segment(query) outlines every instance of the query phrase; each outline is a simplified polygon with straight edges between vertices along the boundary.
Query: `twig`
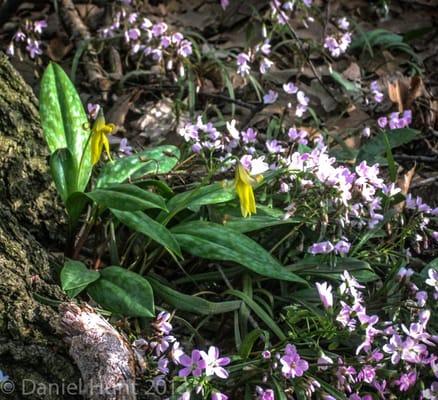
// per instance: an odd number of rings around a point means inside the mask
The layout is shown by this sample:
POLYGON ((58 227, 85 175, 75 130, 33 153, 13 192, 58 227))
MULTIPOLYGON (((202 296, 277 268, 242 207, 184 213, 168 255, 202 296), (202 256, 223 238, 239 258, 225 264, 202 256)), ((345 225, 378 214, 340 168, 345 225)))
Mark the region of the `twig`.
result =
POLYGON ((438 163, 438 157, 434 157, 417 155, 403 155, 399 154, 401 155, 394 155, 394 158, 397 160, 408 160, 425 162, 432 163, 438 163))
POLYGON ((410 189, 415 188, 430 184, 435 184, 438 180, 438 176, 434 176, 423 180, 419 182, 412 185, 410 189))

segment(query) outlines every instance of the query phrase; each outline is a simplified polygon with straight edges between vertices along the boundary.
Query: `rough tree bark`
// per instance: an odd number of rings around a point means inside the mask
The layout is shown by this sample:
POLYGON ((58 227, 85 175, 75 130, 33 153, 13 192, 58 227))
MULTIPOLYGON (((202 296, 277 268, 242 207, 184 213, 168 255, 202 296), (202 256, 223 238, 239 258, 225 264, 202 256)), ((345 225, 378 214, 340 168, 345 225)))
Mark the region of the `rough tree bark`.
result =
POLYGON ((47 152, 42 137, 38 114, 37 101, 32 91, 13 68, 4 54, 0 54, 0 277, 0 370, 7 374, 15 385, 15 392, 8 394, 0 393, 0 399, 78 399, 82 396, 44 391, 51 384, 61 385, 79 381, 79 374, 68 354, 68 348, 56 332, 59 320, 55 309, 40 302, 43 298, 66 300, 55 282, 53 267, 48 254, 44 249, 53 244, 60 229, 59 224, 61 213, 56 204, 56 195, 50 183, 47 165, 47 152), (23 380, 26 384, 24 390, 41 389, 31 394, 23 394, 23 380))

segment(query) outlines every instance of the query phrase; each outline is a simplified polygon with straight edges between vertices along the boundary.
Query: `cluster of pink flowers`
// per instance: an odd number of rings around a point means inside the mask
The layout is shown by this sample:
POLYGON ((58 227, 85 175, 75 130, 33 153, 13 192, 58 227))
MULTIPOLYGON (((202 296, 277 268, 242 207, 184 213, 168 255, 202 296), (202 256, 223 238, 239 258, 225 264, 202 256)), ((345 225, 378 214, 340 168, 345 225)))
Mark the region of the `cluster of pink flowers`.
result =
POLYGON ((277 0, 273 0, 270 2, 272 13, 272 17, 276 19, 279 24, 284 25, 290 20, 292 12, 296 11, 298 8, 302 8, 306 9, 311 7, 313 3, 313 0, 286 1, 277 0))
MULTIPOLYGON (((307 110, 309 105, 310 100, 303 91, 299 89, 297 85, 296 86, 293 82, 289 82, 283 85, 283 89, 287 94, 296 96, 297 105, 296 109, 295 114, 297 117, 301 118, 307 110)), ((288 107, 291 107, 291 104, 289 103, 288 107)))
MULTIPOLYGON (((328 309, 334 307, 338 310, 335 318, 342 328, 347 330, 353 335, 361 337, 361 341, 355 351, 354 365, 348 365, 345 359, 339 357, 336 365, 334 359, 323 353, 318 361, 320 371, 326 371, 328 367, 334 369, 337 388, 349 395, 349 399, 372 399, 371 394, 362 395, 359 391, 365 383, 369 389, 374 389, 383 400, 393 390, 403 393, 409 391, 416 383, 421 375, 426 381, 432 378, 438 379, 438 357, 436 353, 436 346, 438 342, 438 337, 427 332, 428 323, 431 317, 431 310, 426 308, 428 297, 427 291, 422 291, 409 279, 415 272, 410 269, 404 268, 398 273, 399 285, 407 287, 411 297, 415 299, 416 306, 410 309, 410 325, 405 325, 396 314, 391 321, 381 321, 379 316, 374 314, 368 314, 365 305, 363 291, 365 287, 346 271, 341 275, 341 284, 338 289, 340 310, 334 303, 332 291, 333 287, 326 282, 317 284, 317 290, 324 307, 328 309), (384 371, 389 368, 397 370, 394 378, 389 379, 384 371)), ((434 297, 437 290, 437 282, 438 274, 436 270, 429 269, 429 278, 425 281, 426 285, 434 287, 434 297)), ((431 399, 438 386, 438 381, 431 383, 431 387, 422 391, 423 398, 431 399)), ((333 399, 333 397, 327 396, 323 399, 333 399)))
MULTIPOLYGON (((240 131, 235 120, 226 123, 226 131, 222 132, 211 122, 204 123, 200 117, 195 124, 188 124, 178 132, 191 146, 195 153, 205 153, 208 160, 211 154, 218 164, 218 169, 225 171, 232 168, 237 159, 253 175, 264 173, 269 170, 280 171, 277 189, 278 193, 283 193, 287 196, 292 192, 299 197, 291 198, 285 207, 285 218, 300 214, 306 210, 297 211, 297 205, 314 201, 316 197, 330 210, 326 238, 341 238, 334 242, 326 239, 310 245, 308 251, 313 254, 348 254, 350 247, 350 238, 356 237, 359 232, 368 229, 375 229, 384 219, 384 206, 388 200, 400 193, 400 189, 393 184, 385 184, 381 176, 378 164, 370 165, 364 160, 353 169, 336 162, 335 158, 330 156, 321 136, 317 135, 310 139, 306 130, 291 127, 275 138, 269 138, 252 127, 240 131), (311 139, 314 144, 313 148, 308 147, 311 139), (306 146, 304 153, 300 146, 306 146), (334 234, 342 230, 342 234, 334 234)), ((417 198, 414 202, 409 195, 406 204, 419 218, 415 229, 423 233, 422 237, 438 238, 437 231, 429 227, 433 221, 429 217, 438 215, 438 210, 430 207, 417 198)), ((287 83, 284 89, 292 94, 300 92, 293 83, 287 83)), ((426 239, 421 239, 416 231, 411 237, 417 242, 421 240, 426 244, 426 239)))
POLYGON ((317 254, 327 254, 333 252, 337 254, 346 254, 349 252, 351 245, 347 240, 339 240, 334 246, 330 241, 326 241, 312 244, 313 245, 309 247, 308 252, 314 255, 317 254))
POLYGON ((327 36, 324 41, 324 46, 330 53, 332 57, 336 58, 340 57, 344 53, 345 53, 351 43, 351 32, 348 31, 350 25, 347 19, 345 17, 337 20, 337 25, 340 31, 339 33, 327 36))
POLYGON ((415 235, 414 239, 416 244, 417 252, 420 252, 421 247, 426 250, 429 246, 429 238, 438 243, 438 231, 433 223, 433 219, 438 216, 438 207, 432 208, 431 206, 424 202, 422 198, 418 196, 414 197, 410 194, 408 194, 405 203, 406 209, 413 213, 414 216, 417 216, 419 223, 419 228, 415 235), (420 248, 419 244, 423 244, 420 248))
POLYGON ((408 127, 412 122, 412 110, 406 110, 401 113, 397 112, 393 112, 387 116, 383 116, 378 118, 377 122, 379 127, 383 129, 388 126, 390 130, 394 129, 398 129, 408 127))
MULTIPOLYGON (((429 296, 426 291, 421 291, 409 280, 414 271, 405 268, 398 274, 400 285, 408 287, 412 296, 416 299, 417 308, 411 308, 412 321, 408 326, 401 321, 383 320, 377 315, 368 312, 365 303, 364 287, 347 271, 343 271, 335 302, 332 285, 325 282, 316 284, 319 296, 325 309, 330 310, 336 322, 351 335, 351 343, 355 343, 360 337, 354 356, 338 356, 332 352, 321 351, 316 366, 311 375, 317 374, 318 380, 306 375, 310 368, 309 362, 301 357, 295 345, 287 343, 283 350, 272 353, 268 350, 261 352, 261 364, 268 362, 270 374, 284 378, 283 384, 287 386, 299 379, 298 386, 304 388, 307 398, 311 398, 318 391, 324 399, 331 400, 335 399, 321 387, 320 379, 334 384, 338 390, 346 394, 349 400, 373 399, 371 392, 376 393, 383 399, 390 394, 409 392, 420 379, 438 378, 438 357, 435 353, 438 337, 427 332, 427 327, 431 317, 431 311, 426 307, 429 296), (394 370, 391 378, 384 372, 392 366, 394 370)), ((220 356, 218 348, 213 346, 206 351, 194 349, 187 355, 171 333, 170 315, 166 312, 161 312, 152 324, 155 333, 149 340, 139 339, 134 344, 136 350, 142 357, 146 356, 156 364, 156 382, 177 375, 181 378, 185 378, 184 392, 180 394, 179 400, 189 400, 193 394, 214 400, 228 400, 228 396, 212 386, 211 378, 215 377, 224 380, 229 378, 229 374, 225 367, 231 363, 229 358, 220 356)), ((258 400, 275 400, 274 390, 268 387, 255 386, 255 394, 258 400)), ((428 278, 425 283, 433 288, 435 295, 438 289, 438 271, 430 269, 428 278)), ((429 387, 421 391, 424 399, 433 399, 438 386, 438 380, 431 382, 429 387)), ((269 378, 263 381, 269 385, 269 378)))
MULTIPOLYGON (((262 362, 264 363, 268 362, 273 375, 274 374, 278 374, 288 382, 295 379, 304 377, 305 372, 309 370, 309 363, 300 356, 295 345, 287 343, 283 351, 273 354, 268 350, 262 351, 262 362)), ((256 386, 256 395, 258 400, 275 400, 274 390, 267 388, 263 388, 260 386, 256 386)))
POLYGON ((168 25, 164 22, 160 22, 154 23, 149 19, 136 12, 132 12, 129 8, 123 6, 115 15, 111 25, 100 30, 101 36, 106 38, 118 35, 123 35, 125 43, 129 48, 130 55, 142 58, 146 57, 156 62, 166 61, 166 68, 170 71, 173 67, 173 58, 178 57, 185 58, 191 55, 193 51, 191 41, 187 40, 181 32, 171 32, 168 25))
POLYGON ((370 85, 370 92, 372 95, 373 100, 377 103, 381 103, 383 101, 384 95, 380 86, 378 82, 376 81, 372 81, 370 85))
POLYGON ((242 52, 237 55, 236 60, 237 69, 237 73, 243 77, 249 75, 251 71, 251 64, 258 63, 259 67, 259 71, 262 75, 267 73, 271 68, 274 64, 268 57, 271 53, 271 46, 269 38, 267 38, 264 32, 264 41, 258 44, 252 49, 250 49, 246 52, 242 52))
POLYGON ((42 42, 40 39, 41 35, 48 25, 46 20, 42 20, 32 21, 26 20, 24 24, 14 35, 6 51, 9 56, 14 56, 19 48, 24 48, 28 54, 31 59, 35 59, 43 54, 42 42))
MULTIPOLYGON (((283 89, 286 94, 290 95, 294 95, 297 105, 295 111, 295 116, 301 119, 308 109, 310 100, 303 91, 299 89, 297 85, 292 82, 290 82, 283 85, 283 89)), ((279 96, 277 92, 271 89, 264 95, 263 100, 264 104, 272 104, 276 102, 279 96)), ((304 139, 304 137, 300 136, 301 137, 296 136, 293 140, 304 139)), ((292 104, 290 101, 288 104, 288 108, 292 108, 292 104)), ((301 135, 303 134, 303 129, 298 133, 301 135)), ((292 135, 288 137, 292 139, 292 135)))
POLYGON ((222 393, 213 386, 211 380, 215 377, 225 380, 229 375, 228 371, 224 368, 232 361, 227 357, 221 357, 218 348, 211 345, 207 352, 202 350, 193 349, 190 355, 186 354, 182 346, 171 333, 173 328, 170 322, 171 315, 167 312, 161 311, 151 325, 154 332, 149 340, 141 339, 137 339, 134 343, 134 349, 140 358, 146 358, 156 365, 155 374, 153 381, 158 388, 167 379, 171 379, 175 374, 182 378, 186 378, 186 382, 190 383, 190 390, 185 389, 178 400, 189 400, 191 396, 191 390, 198 394, 202 394, 204 399, 209 393, 211 396, 211 400, 227 400, 228 396, 222 393))

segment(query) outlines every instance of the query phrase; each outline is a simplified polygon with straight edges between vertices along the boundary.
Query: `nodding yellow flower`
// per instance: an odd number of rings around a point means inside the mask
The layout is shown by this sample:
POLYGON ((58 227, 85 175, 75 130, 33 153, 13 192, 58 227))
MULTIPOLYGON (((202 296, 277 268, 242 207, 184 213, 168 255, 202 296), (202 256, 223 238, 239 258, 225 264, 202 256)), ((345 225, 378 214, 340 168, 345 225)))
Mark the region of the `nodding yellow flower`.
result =
POLYGON ((235 189, 240 201, 241 211, 243 217, 251 216, 251 214, 256 214, 256 206, 254 194, 252 186, 259 180, 256 178, 251 176, 247 170, 238 162, 236 169, 235 178, 235 189))
POLYGON ((107 135, 111 134, 115 128, 115 124, 106 124, 104 116, 102 112, 100 111, 94 123, 92 128, 91 139, 91 144, 92 164, 95 165, 99 161, 104 147, 107 154, 110 160, 112 160, 110 153, 109 141, 107 135))

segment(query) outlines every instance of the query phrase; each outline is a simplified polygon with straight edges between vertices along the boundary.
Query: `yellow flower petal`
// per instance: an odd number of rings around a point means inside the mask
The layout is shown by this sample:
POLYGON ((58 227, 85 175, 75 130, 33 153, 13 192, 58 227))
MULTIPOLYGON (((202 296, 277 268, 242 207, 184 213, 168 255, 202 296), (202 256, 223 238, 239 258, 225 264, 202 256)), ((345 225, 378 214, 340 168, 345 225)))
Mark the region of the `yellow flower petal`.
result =
POLYGON ((101 135, 97 132, 92 132, 91 142, 91 146, 92 164, 95 165, 99 160, 101 156, 102 148, 102 144, 101 135))
POLYGON ((101 135, 102 141, 109 159, 112 161, 111 154, 110 155, 110 150, 109 141, 106 135, 101 135))
POLYGON ((104 116, 102 112, 99 112, 98 116, 95 121, 92 128, 91 146, 92 158, 92 164, 94 165, 100 160, 103 147, 105 147, 106 152, 110 160, 112 160, 110 153, 110 149, 109 142, 107 135, 111 134, 115 128, 115 124, 106 124, 104 116))
POLYGON ((255 179, 251 177, 244 167, 239 164, 236 169, 235 182, 235 187, 236 193, 239 198, 241 207, 241 212, 244 217, 250 216, 256 213, 256 206, 254 194, 253 190, 252 185, 255 181, 255 179))

